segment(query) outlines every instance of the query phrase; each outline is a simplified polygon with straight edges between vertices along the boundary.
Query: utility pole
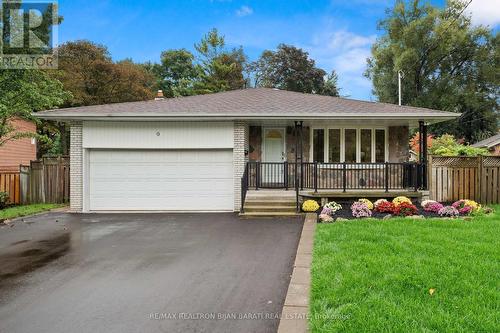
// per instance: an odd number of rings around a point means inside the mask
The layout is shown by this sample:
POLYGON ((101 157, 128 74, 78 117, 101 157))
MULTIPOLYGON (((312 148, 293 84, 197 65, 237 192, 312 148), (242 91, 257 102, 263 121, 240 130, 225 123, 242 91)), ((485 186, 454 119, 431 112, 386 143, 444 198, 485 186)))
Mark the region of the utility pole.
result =
POLYGON ((398 73, 398 82, 399 100, 399 106, 403 105, 402 104, 402 90, 401 81, 404 77, 404 72, 401 70, 399 70, 398 73))

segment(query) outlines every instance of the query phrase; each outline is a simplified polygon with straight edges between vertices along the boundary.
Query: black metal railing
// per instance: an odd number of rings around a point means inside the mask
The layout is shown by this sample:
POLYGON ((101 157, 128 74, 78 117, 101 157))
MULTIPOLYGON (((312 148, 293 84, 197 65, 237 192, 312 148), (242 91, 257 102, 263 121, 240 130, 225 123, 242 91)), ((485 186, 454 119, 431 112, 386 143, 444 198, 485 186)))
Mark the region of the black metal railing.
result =
POLYGON ((257 189, 262 188, 304 189, 325 190, 330 189, 334 190, 339 189, 344 191, 366 189, 390 191, 390 190, 415 189, 425 189, 424 178, 426 169, 424 164, 414 163, 394 163, 390 162, 384 163, 314 163, 262 162, 248 162, 242 181, 242 194, 245 185, 245 192, 249 188, 257 189))
POLYGON ((244 213, 244 206, 246 198, 246 195, 248 191, 249 187, 249 176, 248 172, 249 168, 248 162, 245 167, 243 175, 241 179, 241 203, 240 212, 243 213, 244 213))
POLYGON ((247 175, 248 179, 248 186, 255 189, 264 188, 280 188, 289 189, 295 187, 295 164, 286 162, 247 162, 248 171, 247 175))

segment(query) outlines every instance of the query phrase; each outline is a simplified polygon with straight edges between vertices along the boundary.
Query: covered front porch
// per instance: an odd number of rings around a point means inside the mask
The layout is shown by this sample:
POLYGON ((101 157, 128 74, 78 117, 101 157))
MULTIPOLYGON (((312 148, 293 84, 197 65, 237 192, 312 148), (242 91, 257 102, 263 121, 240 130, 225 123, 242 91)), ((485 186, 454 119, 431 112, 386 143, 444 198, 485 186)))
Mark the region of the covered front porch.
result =
POLYGON ((410 127, 416 127, 425 135, 427 129, 424 121, 396 121, 387 119, 375 121, 339 121, 309 122, 303 121, 263 123, 248 123, 248 149, 245 153, 247 158, 245 169, 241 182, 243 208, 247 191, 258 191, 262 189, 279 189, 296 192, 297 210, 302 199, 307 197, 320 199, 333 198, 371 197, 375 198, 400 196, 421 197, 427 188, 426 163, 427 158, 426 148, 421 149, 419 162, 409 162, 409 144, 410 127))

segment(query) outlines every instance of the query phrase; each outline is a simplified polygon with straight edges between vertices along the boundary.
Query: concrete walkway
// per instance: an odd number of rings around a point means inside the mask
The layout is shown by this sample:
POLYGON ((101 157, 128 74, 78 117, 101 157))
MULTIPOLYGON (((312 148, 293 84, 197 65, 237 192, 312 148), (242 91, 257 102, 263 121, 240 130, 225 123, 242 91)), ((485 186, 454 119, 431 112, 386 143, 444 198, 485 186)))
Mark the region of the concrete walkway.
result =
POLYGON ((311 271, 312 255, 314 236, 317 220, 317 215, 311 213, 306 215, 296 256, 292 275, 284 305, 282 312, 280 324, 278 329, 278 333, 303 333, 308 331, 308 327, 307 318, 309 305, 311 278, 311 271))

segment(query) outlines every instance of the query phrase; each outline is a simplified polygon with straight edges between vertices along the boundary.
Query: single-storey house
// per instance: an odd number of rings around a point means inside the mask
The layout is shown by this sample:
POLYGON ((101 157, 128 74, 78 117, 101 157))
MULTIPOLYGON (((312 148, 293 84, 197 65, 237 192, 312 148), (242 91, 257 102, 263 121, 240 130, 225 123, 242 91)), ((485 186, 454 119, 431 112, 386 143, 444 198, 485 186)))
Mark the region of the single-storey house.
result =
POLYGON ((494 156, 500 156, 500 133, 497 134, 484 140, 478 142, 472 145, 473 147, 489 149, 487 150, 494 156))
POLYGON ((70 122, 71 194, 71 209, 75 212, 116 211, 241 211, 248 192, 269 188, 296 193, 297 198, 324 192, 348 195, 352 191, 417 191, 425 188, 425 174, 416 163, 409 163, 409 128, 420 126, 421 132, 425 133, 427 125, 456 118, 459 114, 428 109, 293 92, 267 88, 255 88, 203 95, 160 100, 60 109, 36 113, 39 118, 70 122))

